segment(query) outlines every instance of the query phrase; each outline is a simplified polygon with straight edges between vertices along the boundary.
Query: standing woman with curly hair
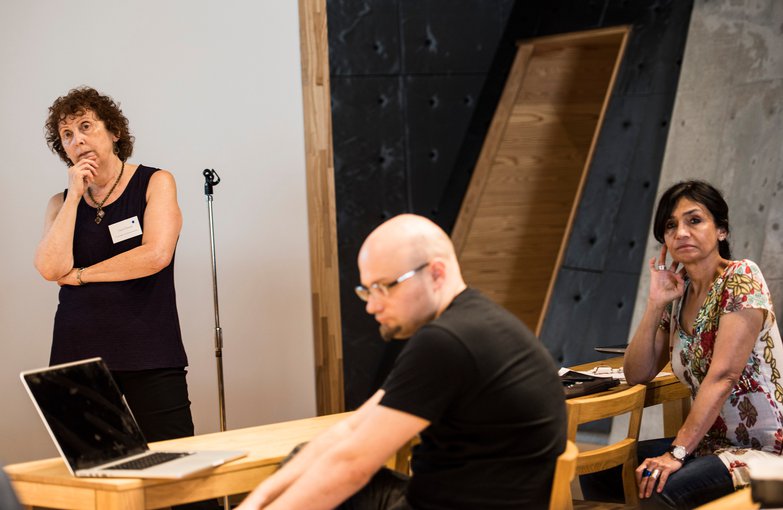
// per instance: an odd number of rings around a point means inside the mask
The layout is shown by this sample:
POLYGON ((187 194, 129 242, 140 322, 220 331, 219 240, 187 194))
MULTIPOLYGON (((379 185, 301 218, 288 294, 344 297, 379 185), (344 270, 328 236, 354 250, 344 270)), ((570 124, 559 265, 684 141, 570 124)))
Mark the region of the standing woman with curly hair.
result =
POLYGON ((187 358, 181 338, 173 276, 175 250, 182 223, 173 175, 164 170, 127 163, 133 149, 134 138, 130 135, 127 119, 113 99, 88 87, 80 87, 53 102, 45 125, 47 144, 67 165, 68 188, 51 198, 46 210, 44 234, 35 254, 35 266, 44 278, 60 285, 59 302, 55 316, 50 364, 57 364, 98 356, 104 359, 125 396, 147 440, 152 441, 194 435, 186 381, 187 358))

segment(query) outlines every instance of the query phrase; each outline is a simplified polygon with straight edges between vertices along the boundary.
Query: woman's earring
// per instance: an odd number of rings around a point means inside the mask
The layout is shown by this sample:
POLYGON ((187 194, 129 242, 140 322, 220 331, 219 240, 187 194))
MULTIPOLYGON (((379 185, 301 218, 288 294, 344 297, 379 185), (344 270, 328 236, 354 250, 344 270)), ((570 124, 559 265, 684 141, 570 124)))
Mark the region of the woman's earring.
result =
POLYGON ((113 153, 116 155, 118 155, 120 150, 119 147, 116 142, 115 142, 113 146, 113 153))

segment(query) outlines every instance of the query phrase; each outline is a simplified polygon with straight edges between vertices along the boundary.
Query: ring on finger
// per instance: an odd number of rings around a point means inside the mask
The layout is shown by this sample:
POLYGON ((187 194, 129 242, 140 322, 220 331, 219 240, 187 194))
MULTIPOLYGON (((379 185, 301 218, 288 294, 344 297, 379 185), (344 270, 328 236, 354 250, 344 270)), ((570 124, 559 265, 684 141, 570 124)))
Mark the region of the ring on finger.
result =
POLYGON ((656 470, 653 470, 650 476, 652 479, 656 479, 658 478, 660 474, 660 470, 658 469, 654 469, 656 470))
POLYGON ((652 472, 645 468, 643 471, 641 476, 644 478, 646 477, 650 477, 652 473, 652 472))
POLYGON ((666 266, 663 264, 661 264, 657 266, 658 271, 664 271, 666 270, 666 266))

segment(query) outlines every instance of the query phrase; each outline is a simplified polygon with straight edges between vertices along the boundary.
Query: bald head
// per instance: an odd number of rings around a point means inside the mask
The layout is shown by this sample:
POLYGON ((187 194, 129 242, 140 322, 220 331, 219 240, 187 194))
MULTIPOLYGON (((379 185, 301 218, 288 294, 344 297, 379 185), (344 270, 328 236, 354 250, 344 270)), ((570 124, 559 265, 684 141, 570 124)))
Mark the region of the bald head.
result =
POLYGON ((366 257, 392 257, 404 261, 406 265, 423 263, 437 257, 446 260, 458 266, 453 244, 446 233, 435 223, 424 217, 411 214, 402 214, 388 220, 375 229, 366 239, 360 252, 359 258, 366 257))

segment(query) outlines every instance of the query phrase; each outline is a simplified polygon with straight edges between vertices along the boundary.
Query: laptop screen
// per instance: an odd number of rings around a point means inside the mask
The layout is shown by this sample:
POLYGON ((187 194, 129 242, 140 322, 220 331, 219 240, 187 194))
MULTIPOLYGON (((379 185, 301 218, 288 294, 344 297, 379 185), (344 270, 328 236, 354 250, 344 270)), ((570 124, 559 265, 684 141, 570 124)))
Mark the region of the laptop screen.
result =
POLYGON ((22 374, 29 390, 61 451, 74 471, 89 468, 130 455, 146 452, 146 442, 108 369, 101 359, 93 359, 88 361, 61 365, 22 374))

